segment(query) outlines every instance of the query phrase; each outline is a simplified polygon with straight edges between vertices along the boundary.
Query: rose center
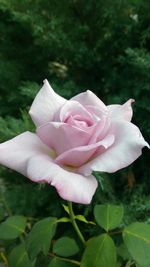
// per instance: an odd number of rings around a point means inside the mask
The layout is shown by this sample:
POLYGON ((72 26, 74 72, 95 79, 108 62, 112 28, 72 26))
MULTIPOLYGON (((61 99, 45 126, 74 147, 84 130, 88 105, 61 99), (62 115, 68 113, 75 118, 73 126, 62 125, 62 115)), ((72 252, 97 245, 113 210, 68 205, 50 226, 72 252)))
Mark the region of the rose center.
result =
POLYGON ((64 122, 68 124, 77 126, 82 127, 88 127, 92 126, 93 122, 92 124, 92 121, 91 121, 86 118, 81 117, 83 116, 76 114, 78 115, 73 115, 72 117, 72 115, 67 118, 66 118, 64 122))

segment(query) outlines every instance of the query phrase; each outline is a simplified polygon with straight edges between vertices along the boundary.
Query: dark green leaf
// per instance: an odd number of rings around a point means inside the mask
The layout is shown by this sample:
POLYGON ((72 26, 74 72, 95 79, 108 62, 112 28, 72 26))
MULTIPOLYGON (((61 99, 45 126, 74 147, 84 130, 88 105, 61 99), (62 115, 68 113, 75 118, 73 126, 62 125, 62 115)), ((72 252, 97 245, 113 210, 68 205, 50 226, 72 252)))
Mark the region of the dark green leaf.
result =
POLYGON ((116 267, 117 262, 116 261, 116 249, 113 240, 107 234, 103 234, 99 236, 91 239, 88 243, 84 253, 83 256, 81 263, 81 267, 116 267))
POLYGON ((73 238, 65 237, 61 237, 63 238, 58 239, 55 243, 53 247, 53 251, 54 253, 59 255, 62 256, 67 257, 71 256, 75 254, 79 251, 78 245, 76 244, 75 240, 71 239, 73 238))
POLYGON ((66 262, 56 258, 54 258, 50 263, 48 267, 73 267, 78 266, 74 264, 69 262, 66 262))
POLYGON ((117 249, 117 253, 123 260, 127 260, 131 259, 131 255, 129 253, 126 246, 124 245, 126 244, 121 244, 117 249))
POLYGON ((31 258, 32 259, 33 259, 37 256, 40 251, 47 255, 48 251, 50 247, 51 240, 55 233, 56 227, 56 218, 52 217, 48 217, 50 218, 46 218, 36 223, 33 227, 27 238, 26 245, 27 250, 31 258))
POLYGON ((94 209, 94 212, 95 218, 98 224, 107 231, 115 228, 119 226, 121 222, 123 217, 123 211, 124 213, 123 206, 112 205, 106 204, 104 205, 96 205, 94 209))
POLYGON ((23 244, 22 244, 18 246, 13 249, 10 254, 9 259, 9 267, 34 267, 34 263, 30 261, 30 258, 29 260, 28 255, 23 244))
POLYGON ((10 239, 14 239, 18 237, 23 233, 26 226, 26 218, 23 216, 10 216, 6 221, 1 223, 0 226, 0 239, 5 239, 3 240, 10 239))

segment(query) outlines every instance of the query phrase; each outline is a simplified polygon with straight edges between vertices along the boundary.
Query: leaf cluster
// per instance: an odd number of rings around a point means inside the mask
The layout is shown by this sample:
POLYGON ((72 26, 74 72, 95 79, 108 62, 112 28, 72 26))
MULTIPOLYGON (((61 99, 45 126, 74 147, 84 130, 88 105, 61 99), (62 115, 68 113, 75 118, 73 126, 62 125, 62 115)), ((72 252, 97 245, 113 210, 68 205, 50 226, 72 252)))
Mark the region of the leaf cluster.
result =
MULTIPOLYGON (((125 266, 148 267, 150 263, 149 252, 150 254, 150 226, 147 224, 136 222, 129 225, 123 228, 122 224, 124 212, 123 206, 120 206, 108 204, 96 205, 94 211, 95 222, 92 224, 99 229, 99 234, 90 238, 84 243, 85 247, 81 246, 80 242, 72 237, 68 236, 64 233, 63 237, 58 237, 57 232, 57 228, 59 228, 59 224, 69 223, 72 221, 66 221, 62 218, 58 219, 54 217, 48 217, 38 221, 31 226, 27 218, 22 216, 10 216, 0 224, 0 238, 3 246, 7 242, 7 245, 1 253, 1 258, 8 266, 13 267, 15 266, 20 267, 40 267, 39 260, 42 259, 46 267, 67 267, 65 266, 72 267, 77 265, 83 267, 118 267, 125 266), (120 235, 120 242, 116 240, 115 235, 120 235), (12 242, 16 244, 12 249, 12 242)), ((75 217, 83 223, 88 224, 89 222, 81 216, 75 216, 75 217)), ((64 206, 65 211, 68 213, 68 207, 64 206)))

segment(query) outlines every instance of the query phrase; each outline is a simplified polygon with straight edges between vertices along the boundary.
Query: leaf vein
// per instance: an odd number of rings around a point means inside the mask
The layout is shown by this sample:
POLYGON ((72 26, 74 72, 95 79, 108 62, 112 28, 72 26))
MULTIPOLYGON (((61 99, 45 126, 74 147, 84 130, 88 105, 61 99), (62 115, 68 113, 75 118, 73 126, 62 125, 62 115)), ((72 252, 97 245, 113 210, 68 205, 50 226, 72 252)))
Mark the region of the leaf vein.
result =
POLYGON ((140 239, 150 244, 150 240, 149 240, 146 238, 134 233, 129 231, 130 230, 125 230, 126 233, 140 239))

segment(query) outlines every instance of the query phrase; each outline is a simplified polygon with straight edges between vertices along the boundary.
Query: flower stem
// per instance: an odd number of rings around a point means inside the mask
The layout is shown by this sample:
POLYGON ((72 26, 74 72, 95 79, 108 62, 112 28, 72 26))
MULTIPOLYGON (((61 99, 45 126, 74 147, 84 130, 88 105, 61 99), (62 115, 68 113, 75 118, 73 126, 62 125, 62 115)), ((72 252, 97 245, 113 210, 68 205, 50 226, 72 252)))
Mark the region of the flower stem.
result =
POLYGON ((0 252, 0 255, 2 259, 4 264, 6 264, 3 266, 8 267, 8 261, 4 253, 5 252, 0 252))
POLYGON ((68 201, 68 205, 69 213, 72 225, 73 225, 74 229, 76 232, 79 238, 84 245, 84 247, 86 242, 77 224, 75 220, 75 217, 72 206, 72 202, 68 201))
POLYGON ((76 265, 79 265, 80 267, 80 262, 75 260, 62 257, 56 255, 52 253, 49 253, 49 256, 53 257, 60 260, 72 263, 76 265))

